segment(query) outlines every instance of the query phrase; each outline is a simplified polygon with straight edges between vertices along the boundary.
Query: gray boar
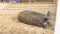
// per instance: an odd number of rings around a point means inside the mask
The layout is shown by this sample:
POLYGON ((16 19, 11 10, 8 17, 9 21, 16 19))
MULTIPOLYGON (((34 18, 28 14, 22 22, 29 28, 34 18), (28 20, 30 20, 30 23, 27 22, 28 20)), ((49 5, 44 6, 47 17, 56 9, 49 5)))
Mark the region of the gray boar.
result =
POLYGON ((51 23, 51 17, 50 19, 51 15, 49 11, 48 11, 47 15, 33 11, 24 11, 20 12, 18 16, 18 20, 23 23, 31 25, 34 25, 45 28, 51 26, 52 26, 51 23))

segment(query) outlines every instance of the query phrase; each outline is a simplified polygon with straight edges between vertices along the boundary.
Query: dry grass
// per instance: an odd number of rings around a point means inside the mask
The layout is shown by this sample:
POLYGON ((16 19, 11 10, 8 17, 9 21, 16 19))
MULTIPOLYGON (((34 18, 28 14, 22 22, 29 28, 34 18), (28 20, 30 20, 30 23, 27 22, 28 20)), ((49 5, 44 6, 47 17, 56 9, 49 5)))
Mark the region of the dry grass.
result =
POLYGON ((45 4, 47 5, 43 4, 36 4, 38 5, 31 4, 27 5, 29 4, 22 5, 24 4, 7 4, 7 6, 6 6, 2 9, 0 11, 0 34, 53 34, 54 32, 54 31, 50 29, 46 29, 41 27, 34 26, 25 24, 18 21, 17 17, 20 12, 24 10, 31 10, 35 11, 46 14, 48 11, 51 11, 52 15, 53 26, 55 23, 55 19, 56 9, 56 5, 54 4, 50 5, 52 4, 45 4), (45 6, 44 7, 44 5, 45 5, 45 6))

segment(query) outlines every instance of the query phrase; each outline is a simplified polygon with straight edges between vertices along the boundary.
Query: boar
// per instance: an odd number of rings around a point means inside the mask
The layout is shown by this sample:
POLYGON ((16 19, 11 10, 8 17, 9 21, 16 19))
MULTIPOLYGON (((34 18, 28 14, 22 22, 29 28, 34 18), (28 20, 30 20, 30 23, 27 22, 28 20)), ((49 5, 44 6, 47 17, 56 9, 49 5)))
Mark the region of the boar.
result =
POLYGON ((51 14, 48 10, 48 13, 46 14, 39 13, 35 11, 24 11, 20 12, 18 16, 18 20, 23 23, 30 25, 34 25, 40 27, 46 28, 47 27, 52 26, 51 23, 51 14))

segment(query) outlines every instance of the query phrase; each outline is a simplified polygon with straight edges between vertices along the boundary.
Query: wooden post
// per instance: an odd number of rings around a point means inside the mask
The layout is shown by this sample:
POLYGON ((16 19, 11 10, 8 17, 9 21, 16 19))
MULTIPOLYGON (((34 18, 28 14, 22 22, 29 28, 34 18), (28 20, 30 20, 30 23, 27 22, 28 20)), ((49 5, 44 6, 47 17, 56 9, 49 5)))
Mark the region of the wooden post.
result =
POLYGON ((31 0, 29 0, 29 5, 31 2, 31 0))

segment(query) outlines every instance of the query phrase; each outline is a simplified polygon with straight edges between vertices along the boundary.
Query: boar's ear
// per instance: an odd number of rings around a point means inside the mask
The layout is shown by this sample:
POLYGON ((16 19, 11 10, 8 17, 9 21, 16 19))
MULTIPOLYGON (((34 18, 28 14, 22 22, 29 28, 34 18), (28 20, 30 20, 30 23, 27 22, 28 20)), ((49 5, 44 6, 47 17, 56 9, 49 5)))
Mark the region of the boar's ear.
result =
POLYGON ((51 16, 51 12, 49 11, 48 10, 47 16, 51 16))

